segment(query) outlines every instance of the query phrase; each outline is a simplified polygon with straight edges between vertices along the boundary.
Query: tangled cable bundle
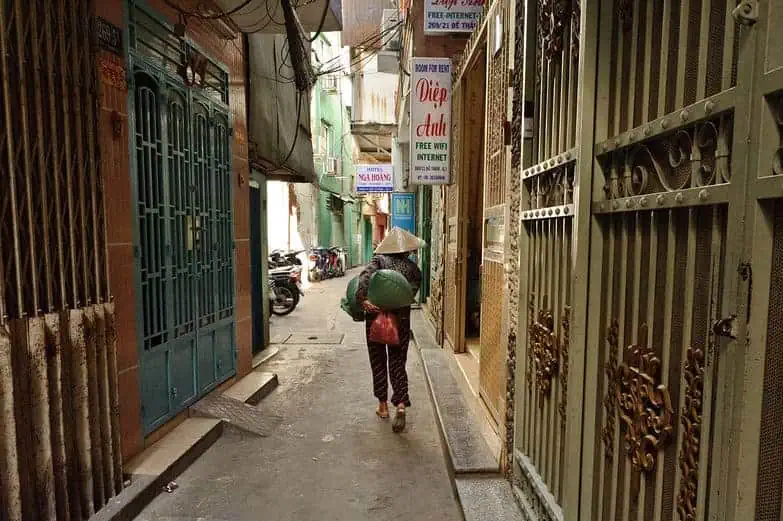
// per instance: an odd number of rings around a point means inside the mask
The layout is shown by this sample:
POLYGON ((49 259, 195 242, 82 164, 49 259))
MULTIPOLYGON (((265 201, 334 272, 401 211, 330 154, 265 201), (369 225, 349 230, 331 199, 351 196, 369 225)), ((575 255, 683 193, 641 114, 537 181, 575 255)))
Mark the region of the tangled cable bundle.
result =
POLYGON ((316 77, 311 65, 308 50, 306 47, 304 33, 301 23, 290 0, 281 0, 284 17, 289 49, 296 87, 301 92, 307 91, 314 85, 316 77))

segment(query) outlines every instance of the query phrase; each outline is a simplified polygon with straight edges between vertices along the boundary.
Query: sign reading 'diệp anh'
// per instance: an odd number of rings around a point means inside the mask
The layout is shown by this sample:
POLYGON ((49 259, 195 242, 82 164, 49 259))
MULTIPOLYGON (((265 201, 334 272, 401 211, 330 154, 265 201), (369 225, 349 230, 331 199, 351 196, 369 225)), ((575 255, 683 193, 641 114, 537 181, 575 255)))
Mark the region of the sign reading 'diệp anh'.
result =
POLYGON ((410 175, 410 183, 430 185, 445 184, 450 183, 450 131, 452 62, 447 58, 413 58, 411 68, 411 80, 410 125, 411 133, 410 158, 411 162, 410 175))
POLYGON ((393 177, 393 166, 390 164, 371 164, 367 165, 356 165, 356 191, 359 193, 383 193, 392 192, 394 188, 393 177))
POLYGON ((426 33, 441 33, 472 32, 478 25, 478 20, 484 8, 485 0, 426 0, 425 6, 424 27, 426 33))

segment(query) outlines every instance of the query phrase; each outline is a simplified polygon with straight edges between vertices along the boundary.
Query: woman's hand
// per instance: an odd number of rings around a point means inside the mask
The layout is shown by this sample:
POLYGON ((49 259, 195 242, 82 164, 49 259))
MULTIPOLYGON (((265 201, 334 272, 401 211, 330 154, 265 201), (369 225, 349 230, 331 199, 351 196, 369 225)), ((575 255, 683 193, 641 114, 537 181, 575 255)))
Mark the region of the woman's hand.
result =
POLYGON ((373 304, 368 300, 365 300, 362 305, 365 312, 372 314, 376 314, 381 312, 380 308, 379 308, 373 304))

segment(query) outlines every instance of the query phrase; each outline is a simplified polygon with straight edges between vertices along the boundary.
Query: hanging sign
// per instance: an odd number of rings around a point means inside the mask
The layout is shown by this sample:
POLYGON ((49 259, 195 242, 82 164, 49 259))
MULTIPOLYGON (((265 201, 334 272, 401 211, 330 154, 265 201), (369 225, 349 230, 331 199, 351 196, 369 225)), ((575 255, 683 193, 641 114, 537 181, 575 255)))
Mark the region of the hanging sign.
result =
POLYGON ((393 168, 391 164, 372 164, 368 165, 356 165, 356 191, 359 193, 385 193, 394 191, 393 174, 393 168))
POLYGON ((393 193, 391 204, 392 208, 391 219, 391 224, 392 228, 399 227, 415 235, 416 233, 415 208, 415 193, 393 193))
POLYGON ((448 58, 413 58, 411 69, 411 82, 410 123, 411 137, 410 154, 411 158, 410 183, 415 184, 436 185, 450 183, 450 134, 452 61, 448 58))
POLYGON ((124 51, 123 40, 123 34, 120 28, 101 17, 95 17, 94 22, 94 31, 98 46, 122 57, 124 51))
POLYGON ((471 32, 477 28, 479 18, 484 9, 485 0, 425 0, 424 28, 426 33, 448 33, 471 32))

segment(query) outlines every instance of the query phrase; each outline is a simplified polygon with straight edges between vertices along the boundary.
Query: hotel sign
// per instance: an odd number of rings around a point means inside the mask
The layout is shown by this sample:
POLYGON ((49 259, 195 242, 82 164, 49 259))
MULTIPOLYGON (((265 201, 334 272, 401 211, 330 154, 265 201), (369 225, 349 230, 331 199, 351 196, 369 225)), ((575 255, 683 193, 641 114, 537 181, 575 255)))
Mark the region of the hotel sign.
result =
POLYGON ((359 193, 388 193, 394 191, 393 174, 393 168, 391 164, 371 164, 367 165, 356 165, 356 191, 359 193))

